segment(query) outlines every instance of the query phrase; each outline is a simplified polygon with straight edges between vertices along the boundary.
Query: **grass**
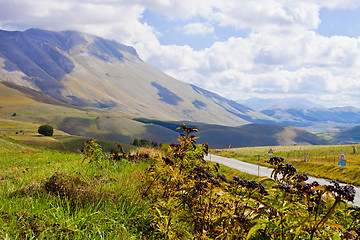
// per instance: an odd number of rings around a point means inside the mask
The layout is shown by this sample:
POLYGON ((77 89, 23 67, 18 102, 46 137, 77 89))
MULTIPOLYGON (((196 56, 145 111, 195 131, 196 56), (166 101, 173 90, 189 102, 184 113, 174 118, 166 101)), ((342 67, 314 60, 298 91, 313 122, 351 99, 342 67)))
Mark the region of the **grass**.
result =
MULTIPOLYGON (((43 94, 24 88, 18 87, 14 89, 0 82, 0 135, 14 136, 20 142, 23 138, 19 135, 30 133, 28 132, 37 133, 38 126, 45 124, 51 124, 56 130, 54 135, 67 135, 63 132, 59 131, 59 128, 73 135, 87 136, 99 139, 106 139, 121 142, 131 142, 134 137, 140 135, 147 133, 146 126, 136 121, 131 120, 131 116, 114 111, 108 111, 91 108, 82 108, 64 104, 57 101, 43 94), (17 131, 19 136, 15 136, 17 131)), ((33 144, 37 144, 37 142, 26 141, 26 143, 33 144)), ((52 144, 46 147, 57 147, 52 144)), ((39 143, 43 146, 45 144, 39 143)))
POLYGON ((16 140, 18 142, 36 146, 40 146, 52 149, 61 150, 66 150, 62 143, 55 139, 58 137, 71 136, 61 131, 57 130, 54 131, 54 137, 46 137, 41 135, 37 133, 39 125, 20 121, 5 119, 0 119, 0 135, 16 140))
MULTIPOLYGON (((7 239, 144 239, 151 239, 152 225, 152 219, 148 202, 142 198, 139 191, 142 187, 141 178, 143 171, 149 167, 151 162, 138 161, 136 164, 128 161, 112 162, 100 162, 100 165, 83 162, 84 155, 62 151, 62 152, 18 142, 11 138, 2 136, 0 142, 0 238, 7 239)), ((258 177, 237 171, 222 165, 219 171, 230 179, 236 175, 243 179, 258 180, 258 177)), ((151 158, 159 157, 162 153, 150 149, 140 148, 138 154, 147 155, 151 158)), ((79 138, 73 139, 63 135, 59 141, 78 141, 83 141, 79 138)))
POLYGON ((140 198, 139 190, 140 184, 140 173, 150 165, 146 161, 135 164, 128 162, 116 162, 109 165, 105 168, 100 166, 83 163, 83 155, 78 154, 55 151, 38 147, 33 147, 2 137, 0 143, 0 238, 7 239, 140 239, 144 228, 149 226, 146 215, 147 209, 147 203, 140 198))
MULTIPOLYGON (((20 143, 9 137, 0 137, 0 238, 7 239, 152 239, 156 226, 154 226, 154 212, 151 208, 151 199, 143 199, 140 193, 143 186, 141 181, 145 170, 153 163, 152 160, 132 162, 125 160, 114 162, 99 160, 91 164, 84 160, 84 155, 64 151, 60 152, 45 148, 20 143)), ((273 148, 276 154, 295 156, 300 149, 315 153, 321 153, 326 146, 320 147, 308 147, 292 146, 294 147, 273 148)), ((267 148, 252 148, 236 149, 218 152, 234 155, 236 153, 243 158, 253 160, 255 155, 266 152, 267 148)), ((225 175, 229 181, 234 175, 242 179, 259 181, 259 177, 250 175, 225 166, 221 164, 219 173, 225 175)), ((160 158, 162 153, 153 149, 139 148, 139 155, 147 155, 151 158, 160 158)), ((69 145, 75 140, 80 142, 80 138, 72 139, 67 136, 62 136, 62 141, 67 140, 69 145)), ((334 151, 344 150, 340 148, 330 148, 334 151)), ((349 162, 355 162, 349 156, 349 162)), ((331 173, 331 168, 325 170, 331 173)), ((267 183, 265 187, 272 187, 267 183)))
POLYGON ((274 151, 274 156, 279 156, 285 158, 285 161, 293 164, 296 168, 298 172, 302 172, 314 176, 329 179, 334 179, 343 182, 360 186, 360 155, 356 153, 353 153, 353 146, 359 149, 359 145, 310 145, 308 146, 283 146, 265 147, 243 148, 226 149, 218 150, 213 150, 213 153, 221 156, 233 158, 243 161, 255 164, 258 162, 258 156, 260 159, 260 165, 266 166, 270 166, 267 162, 271 156, 267 154, 270 148, 274 151), (338 159, 341 153, 345 153, 347 160, 347 165, 341 171, 341 167, 338 164, 338 159))
MULTIPOLYGON (((84 146, 84 142, 88 141, 91 138, 78 136, 68 134, 57 129, 54 130, 54 136, 48 137, 41 135, 37 133, 39 125, 20 121, 5 119, 0 119, 0 136, 4 136, 8 139, 10 138, 18 142, 30 145, 44 147, 55 150, 79 152, 84 146)), ((117 147, 114 141, 103 140, 99 139, 98 142, 102 147, 105 152, 109 152, 113 149, 116 151, 117 147)), ((131 144, 123 143, 122 146, 125 151, 128 152, 132 151, 135 147, 131 144)), ((0 141, 0 147, 1 145, 1 139, 0 141)))

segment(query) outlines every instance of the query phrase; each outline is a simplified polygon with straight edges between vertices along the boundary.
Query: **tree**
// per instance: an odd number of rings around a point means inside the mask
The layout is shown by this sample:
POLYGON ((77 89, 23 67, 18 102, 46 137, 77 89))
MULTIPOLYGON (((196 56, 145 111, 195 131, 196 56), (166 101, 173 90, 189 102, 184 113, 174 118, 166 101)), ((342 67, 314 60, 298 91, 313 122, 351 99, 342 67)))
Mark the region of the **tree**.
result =
POLYGON ((52 126, 48 124, 44 124, 46 125, 41 125, 38 129, 38 133, 43 135, 46 136, 52 136, 54 131, 52 126))
POLYGON ((133 142, 133 145, 138 147, 142 146, 141 145, 140 139, 136 138, 135 138, 133 142))

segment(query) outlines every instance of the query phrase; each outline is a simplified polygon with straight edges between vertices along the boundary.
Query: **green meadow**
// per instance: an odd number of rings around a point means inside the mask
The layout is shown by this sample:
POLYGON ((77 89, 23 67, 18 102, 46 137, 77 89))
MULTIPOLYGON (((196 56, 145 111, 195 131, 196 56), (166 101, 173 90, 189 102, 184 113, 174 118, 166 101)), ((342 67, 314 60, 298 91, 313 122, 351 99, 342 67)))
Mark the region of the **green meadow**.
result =
MULTIPOLYGON (((56 130, 54 138, 41 136, 36 133, 36 125, 22 125, 22 128, 14 121, 2 121, 2 133, 7 135, 0 136, 0 238, 6 239, 150 239, 155 228, 150 224, 153 220, 153 216, 150 210, 149 199, 141 198, 141 191, 144 187, 142 181, 145 170, 165 153, 163 150, 124 147, 126 151, 146 157, 133 161, 123 160, 90 164, 88 159, 84 159, 84 154, 70 152, 65 150, 82 148, 88 139, 69 135, 56 130), (140 150, 146 154, 139 154, 140 150), (19 128, 24 130, 19 133, 19 128)), ((256 180, 260 178, 225 167, 221 165, 221 174, 237 175, 250 180, 256 180)), ((116 148, 113 142, 97 141, 107 149, 116 148)), ((104 152, 102 156, 108 156, 104 152)))
POLYGON ((140 197, 138 189, 140 185, 139 173, 147 167, 148 163, 139 163, 135 164, 129 163, 113 164, 106 167, 96 166, 83 162, 83 155, 31 146, 13 141, 7 138, 1 137, 0 142, 0 238, 6 239, 136 239, 140 237, 142 227, 146 227, 146 218, 147 204, 140 197))
POLYGON ((360 186, 360 152, 358 153, 354 152, 354 147, 360 150, 360 145, 309 145, 307 146, 283 146, 263 147, 241 148, 225 149, 213 150, 212 152, 221 156, 234 158, 243 161, 264 166, 271 166, 266 162, 272 157, 268 153, 271 148, 273 151, 273 156, 279 156, 283 158, 288 162, 293 164, 299 172, 306 173, 313 176, 329 179, 334 179, 345 183, 349 183, 360 186), (345 154, 347 161, 346 165, 342 169, 338 164, 338 158, 343 153, 345 154))

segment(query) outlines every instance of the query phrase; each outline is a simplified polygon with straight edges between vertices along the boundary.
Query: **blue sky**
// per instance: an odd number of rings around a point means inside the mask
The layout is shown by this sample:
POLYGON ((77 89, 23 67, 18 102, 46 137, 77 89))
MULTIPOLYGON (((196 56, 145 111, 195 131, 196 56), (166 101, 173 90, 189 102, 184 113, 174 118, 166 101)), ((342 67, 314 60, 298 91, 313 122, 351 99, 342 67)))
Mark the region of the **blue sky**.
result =
POLYGON ((1 0, 0 17, 0 28, 4 30, 24 30, 32 27, 53 30, 76 30, 93 34, 135 47, 140 57, 148 63, 179 80, 199 86, 233 100, 253 98, 280 98, 295 97, 304 98, 325 106, 353 106, 360 107, 360 43, 360 0, 258 0, 254 1, 236 0, 59 0, 1 0))
POLYGON ((341 35, 356 38, 360 37, 360 7, 352 9, 332 9, 324 8, 320 10, 320 15, 321 23, 316 30, 316 32, 322 35, 331 37, 332 36, 341 35))

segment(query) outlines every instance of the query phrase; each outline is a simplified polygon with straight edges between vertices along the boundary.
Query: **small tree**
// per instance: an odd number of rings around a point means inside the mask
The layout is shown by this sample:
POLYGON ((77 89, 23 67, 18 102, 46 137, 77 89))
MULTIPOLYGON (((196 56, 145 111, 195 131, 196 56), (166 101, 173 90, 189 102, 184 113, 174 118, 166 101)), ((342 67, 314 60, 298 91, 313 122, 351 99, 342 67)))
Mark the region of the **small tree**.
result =
POLYGON ((133 145, 138 147, 142 146, 141 145, 140 139, 136 138, 135 138, 133 142, 133 145))
POLYGON ((38 133, 43 135, 46 136, 52 136, 54 131, 52 126, 47 124, 43 125, 41 125, 38 129, 38 133))

